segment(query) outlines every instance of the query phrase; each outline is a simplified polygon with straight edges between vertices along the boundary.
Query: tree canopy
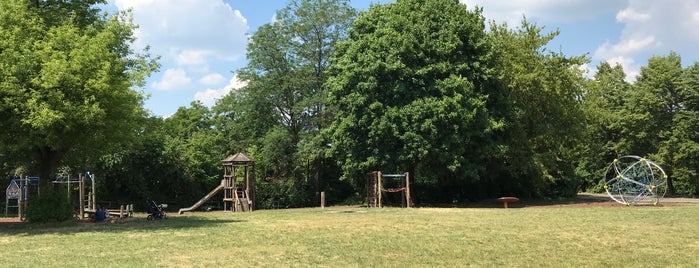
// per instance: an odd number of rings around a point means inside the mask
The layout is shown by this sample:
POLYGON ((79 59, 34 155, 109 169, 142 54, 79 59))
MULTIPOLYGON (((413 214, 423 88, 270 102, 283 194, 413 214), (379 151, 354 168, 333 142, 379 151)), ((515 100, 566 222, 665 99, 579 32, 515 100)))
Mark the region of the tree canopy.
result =
POLYGON ((142 104, 144 95, 132 87, 142 85, 145 77, 158 66, 148 54, 136 54, 130 46, 135 26, 131 23, 129 13, 120 13, 112 16, 100 15, 92 7, 95 1, 25 1, 1 1, 0 11, 0 91, 3 101, 0 112, 3 116, 2 126, 5 130, 0 138, 13 154, 26 161, 33 163, 42 180, 47 181, 60 163, 72 153, 80 153, 83 158, 98 157, 100 152, 126 142, 138 129, 138 122, 145 114, 142 104))
POLYGON ((650 58, 634 82, 620 66, 601 62, 592 78, 585 75, 586 56, 570 56, 549 47, 559 33, 523 19, 519 25, 487 23, 478 7, 472 11, 456 0, 398 0, 393 3, 372 5, 367 11, 357 12, 344 0, 292 0, 276 14, 276 20, 263 25, 250 35, 247 51, 248 64, 235 72, 248 85, 230 92, 210 108, 196 101, 167 118, 152 116, 143 108, 144 94, 137 89, 157 66, 156 57, 132 49, 134 25, 128 12, 109 15, 96 8, 102 0, 26 0, 0 2, 0 128, 0 171, 12 176, 14 170, 39 174, 45 182, 61 166, 63 171, 92 169, 103 178, 98 196, 126 203, 151 199, 186 207, 220 183, 222 158, 241 151, 255 159, 256 196, 259 208, 298 207, 318 204, 319 192, 326 191, 329 204, 356 204, 362 201, 368 171, 411 172, 413 201, 424 204, 458 202, 510 195, 522 197, 563 197, 582 191, 604 191, 604 170, 611 161, 623 155, 640 155, 660 163, 668 173, 671 193, 689 196, 699 196, 699 63, 685 64, 675 52, 650 58))
POLYGON ((498 94, 492 84, 494 72, 491 65, 490 48, 486 42, 483 19, 479 11, 471 12, 456 1, 399 1, 395 3, 372 7, 358 18, 349 32, 349 39, 339 44, 331 70, 330 85, 333 105, 337 107, 336 119, 331 127, 332 139, 332 152, 343 169, 343 176, 358 183, 363 180, 366 172, 379 169, 389 170, 393 172, 407 171, 434 179, 439 179, 439 183, 459 185, 458 180, 477 180, 483 171, 483 163, 494 149, 491 137, 502 126, 501 119, 492 115, 488 108, 489 94, 498 94))

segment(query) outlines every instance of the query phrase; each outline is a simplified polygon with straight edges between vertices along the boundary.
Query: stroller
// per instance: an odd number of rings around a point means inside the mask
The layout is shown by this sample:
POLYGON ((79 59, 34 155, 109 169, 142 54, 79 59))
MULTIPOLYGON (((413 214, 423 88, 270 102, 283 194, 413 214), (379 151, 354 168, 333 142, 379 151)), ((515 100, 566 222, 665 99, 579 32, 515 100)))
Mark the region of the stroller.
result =
POLYGON ((158 205, 154 200, 153 202, 152 200, 147 202, 146 206, 146 210, 148 214, 147 219, 147 220, 162 219, 166 219, 167 217, 166 213, 164 209, 167 205, 163 204, 158 205))

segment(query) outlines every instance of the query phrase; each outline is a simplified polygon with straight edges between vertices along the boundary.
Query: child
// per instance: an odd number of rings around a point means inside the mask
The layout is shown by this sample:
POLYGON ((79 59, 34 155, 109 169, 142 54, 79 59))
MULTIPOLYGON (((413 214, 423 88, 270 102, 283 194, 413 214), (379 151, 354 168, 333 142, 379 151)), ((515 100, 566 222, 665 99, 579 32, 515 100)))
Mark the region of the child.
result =
POLYGON ((107 218, 107 210, 102 207, 100 207, 95 213, 95 222, 102 222, 106 220, 107 218))

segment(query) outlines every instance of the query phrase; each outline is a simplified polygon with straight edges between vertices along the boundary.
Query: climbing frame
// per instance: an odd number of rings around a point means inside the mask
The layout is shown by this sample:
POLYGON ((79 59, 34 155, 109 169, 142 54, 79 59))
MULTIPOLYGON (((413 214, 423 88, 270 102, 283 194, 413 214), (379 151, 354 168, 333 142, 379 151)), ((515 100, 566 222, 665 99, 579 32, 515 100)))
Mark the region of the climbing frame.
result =
POLYGON ((374 171, 369 173, 367 184, 367 202, 369 207, 383 207, 383 192, 392 193, 401 193, 401 199, 402 207, 411 207, 410 184, 410 176, 408 171, 401 174, 384 174, 380 171, 374 171), (384 185, 384 179, 397 179, 401 187, 385 188, 384 185))

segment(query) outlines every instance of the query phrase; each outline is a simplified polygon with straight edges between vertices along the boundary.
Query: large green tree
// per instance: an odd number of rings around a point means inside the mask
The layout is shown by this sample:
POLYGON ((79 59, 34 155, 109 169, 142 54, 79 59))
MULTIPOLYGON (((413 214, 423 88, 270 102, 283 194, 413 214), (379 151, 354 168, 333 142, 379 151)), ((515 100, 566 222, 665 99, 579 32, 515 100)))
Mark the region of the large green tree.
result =
POLYGON ((506 106, 507 130, 503 144, 506 152, 501 162, 493 164, 489 170, 500 173, 501 180, 494 183, 499 187, 513 187, 509 191, 515 190, 523 194, 556 196, 561 195, 573 195, 578 191, 579 181, 574 168, 577 155, 574 145, 580 142, 580 134, 584 128, 584 119, 579 102, 581 96, 584 79, 579 67, 588 62, 584 56, 569 57, 560 52, 550 50, 545 46, 558 35, 558 30, 544 35, 543 28, 523 20, 520 27, 512 29, 504 25, 491 25, 488 37, 494 53, 501 84, 506 90, 506 106))
POLYGON ((246 87, 227 96, 213 109, 217 114, 235 121, 219 123, 222 129, 242 131, 237 133, 230 132, 227 136, 244 138, 248 147, 244 150, 258 152, 259 174, 270 179, 292 180, 318 191, 322 188, 321 180, 334 166, 334 161, 325 161, 325 151, 329 140, 319 131, 328 125, 332 114, 327 107, 326 70, 334 51, 335 43, 346 36, 346 32, 356 13, 345 0, 294 0, 277 13, 275 22, 263 25, 252 35, 247 54, 249 62, 243 69, 239 70, 240 78, 248 82, 246 87), (249 136, 241 137, 242 132, 249 136))
POLYGON ((674 184, 677 169, 678 178, 681 182, 680 193, 692 195, 697 195, 696 160, 698 155, 697 116, 697 88, 696 65, 683 69, 680 56, 673 52, 665 56, 657 56, 650 58, 647 65, 641 68, 641 72, 634 86, 633 93, 629 94, 624 116, 622 120, 626 125, 626 136, 624 141, 629 151, 639 155, 651 157, 660 163, 669 174, 668 185, 671 193, 677 192, 674 184))
POLYGON ((578 162, 577 173, 582 177, 581 190, 596 190, 587 187, 601 186, 600 181, 609 163, 620 156, 628 154, 623 147, 622 124, 621 120, 626 101, 626 97, 631 91, 631 84, 625 81, 626 75, 621 65, 612 66, 606 62, 600 63, 594 76, 585 86, 585 91, 581 99, 585 118, 584 138, 577 147, 580 157, 578 162))
POLYGON ((683 68, 679 54, 671 53, 665 56, 655 56, 649 59, 647 66, 643 66, 635 83, 631 84, 624 81, 625 75, 620 66, 612 67, 606 63, 601 63, 593 80, 588 83, 582 100, 587 118, 586 138, 578 150, 581 154, 578 170, 590 186, 596 182, 601 187, 600 181, 606 165, 615 158, 624 155, 638 155, 649 158, 661 164, 669 176, 668 181, 670 192, 685 195, 699 195, 699 181, 697 177, 697 160, 699 156, 698 115, 699 78, 698 64, 683 68))
POLYGON ((218 184, 222 174, 221 162, 227 155, 228 151, 221 132, 213 128, 214 124, 210 109, 198 102, 192 102, 191 107, 189 108, 180 107, 176 113, 165 120, 165 129, 166 133, 165 148, 167 154, 174 156, 179 160, 186 179, 207 189, 218 184))
POLYGON ((128 12, 109 15, 100 14, 94 5, 105 1, 22 1, 0 1, 0 96, 4 100, 0 106, 1 124, 4 130, 0 136, 3 143, 10 145, 9 151, 33 165, 41 177, 42 183, 46 183, 59 164, 71 153, 80 152, 82 158, 94 158, 126 141, 136 133, 138 123, 145 114, 142 105, 144 97, 141 92, 134 90, 133 86, 142 86, 145 77, 158 67, 154 59, 147 55, 134 52, 130 46, 134 40, 133 33, 136 26, 132 23, 128 12))
POLYGON ((486 40, 484 20, 480 10, 470 11, 456 0, 439 0, 431 1, 399 0, 394 3, 373 6, 356 20, 349 33, 349 39, 339 44, 331 69, 331 77, 328 84, 331 91, 331 101, 337 109, 336 118, 330 130, 332 137, 331 151, 342 168, 344 178, 355 182, 357 186, 362 185, 366 173, 372 170, 383 170, 387 172, 409 171, 420 183, 436 185, 449 198, 465 193, 467 182, 476 182, 485 174, 485 162, 498 150, 491 137, 503 127, 501 118, 494 117, 489 110, 490 96, 500 95, 495 80, 490 50, 486 40))
POLYGON ((673 190, 678 194, 695 196, 699 196, 699 63, 695 62, 694 64, 684 69, 682 76, 682 89, 678 92, 680 103, 680 108, 673 116, 671 129, 666 141, 661 144, 659 155, 663 158, 665 162, 672 166, 672 174, 673 190))

